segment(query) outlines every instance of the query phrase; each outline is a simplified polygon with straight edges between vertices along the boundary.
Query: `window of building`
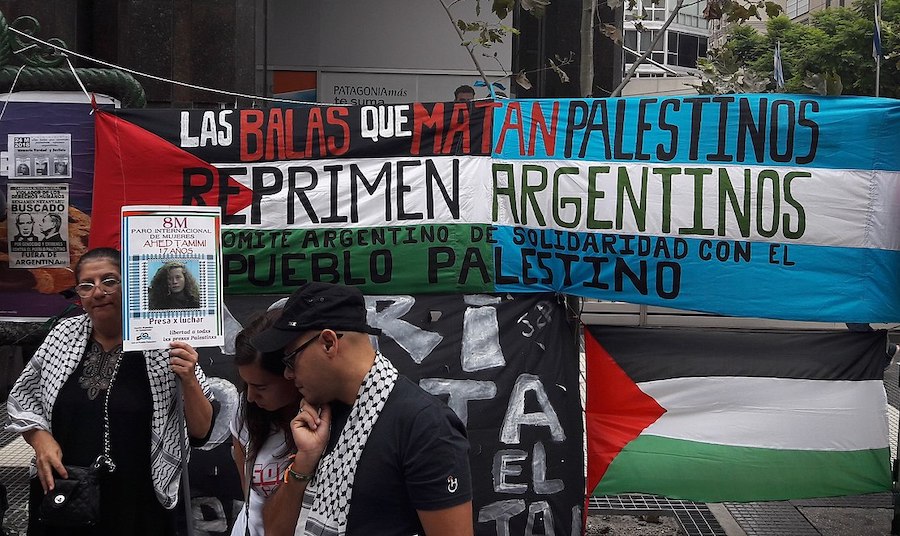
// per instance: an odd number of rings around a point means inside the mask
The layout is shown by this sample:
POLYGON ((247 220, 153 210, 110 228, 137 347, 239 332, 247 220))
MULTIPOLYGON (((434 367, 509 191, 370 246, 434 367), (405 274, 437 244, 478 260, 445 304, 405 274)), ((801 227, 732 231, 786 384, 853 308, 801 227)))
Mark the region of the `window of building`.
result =
POLYGON ((676 21, 678 24, 694 28, 709 28, 709 21, 705 20, 702 15, 703 11, 706 7, 706 1, 695 2, 685 4, 683 8, 679 12, 676 21))
MULTIPOLYGON (((624 37, 623 42, 625 47, 631 50, 638 51, 638 38, 639 32, 635 30, 626 30, 624 33, 624 37)), ((630 61, 627 57, 631 55, 626 53, 626 61, 630 63, 633 59, 633 57, 630 61)))
POLYGON ((785 11, 788 17, 792 19, 805 14, 809 13, 809 0, 787 0, 785 11))
POLYGON ((678 57, 678 52, 679 34, 675 32, 669 32, 669 35, 667 37, 668 44, 667 49, 667 59, 666 63, 669 65, 677 65, 678 57))
MULTIPOLYGON (((707 56, 708 37, 669 31, 667 35, 655 45, 650 56, 653 61, 666 65, 696 68, 698 58, 707 56)), ((648 49, 654 38, 656 31, 649 31, 639 32, 635 30, 626 29, 624 37, 624 46, 641 54, 648 49)), ((634 55, 626 52, 624 58, 626 64, 632 63, 638 58, 634 55)))
POLYGON ((700 38, 693 35, 683 34, 679 36, 678 45, 677 65, 685 67, 696 67, 698 55, 700 38))

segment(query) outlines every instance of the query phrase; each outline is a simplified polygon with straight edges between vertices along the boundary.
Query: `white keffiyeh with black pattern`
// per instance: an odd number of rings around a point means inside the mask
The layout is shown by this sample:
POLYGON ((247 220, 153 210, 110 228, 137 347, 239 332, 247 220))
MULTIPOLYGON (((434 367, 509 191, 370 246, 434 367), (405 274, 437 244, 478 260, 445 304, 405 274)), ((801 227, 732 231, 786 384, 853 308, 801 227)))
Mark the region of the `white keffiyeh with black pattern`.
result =
POLYGON ((345 534, 350 504, 350 497, 357 465, 370 433, 398 377, 397 371, 388 359, 377 353, 374 365, 364 379, 345 425, 332 452, 322 458, 318 465, 315 478, 311 481, 305 490, 301 512, 295 534, 300 535, 332 536, 345 534))
MULTIPOLYGON (((10 392, 7 402, 9 421, 6 431, 21 433, 35 428, 51 432, 51 417, 59 391, 80 363, 91 338, 93 326, 87 314, 61 320, 50 332, 23 371, 10 392)), ((182 466, 179 427, 185 427, 184 417, 176 411, 176 377, 169 364, 169 350, 147 350, 143 352, 152 400, 150 459, 152 484, 158 500, 163 507, 170 509, 176 507, 182 466)), ((193 369, 206 398, 213 401, 212 392, 204 374, 199 365, 193 369)))

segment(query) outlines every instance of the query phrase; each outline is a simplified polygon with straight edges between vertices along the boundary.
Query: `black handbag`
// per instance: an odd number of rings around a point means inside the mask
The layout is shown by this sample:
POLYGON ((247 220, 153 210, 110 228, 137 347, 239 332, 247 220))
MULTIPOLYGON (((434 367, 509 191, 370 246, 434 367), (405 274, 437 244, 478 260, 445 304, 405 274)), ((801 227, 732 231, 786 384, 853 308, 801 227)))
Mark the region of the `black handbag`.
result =
POLYGON ((100 480, 103 474, 115 471, 115 465, 110 456, 109 435, 109 398, 121 360, 121 355, 116 363, 105 394, 103 418, 104 424, 103 452, 90 467, 64 465, 69 478, 55 478, 53 490, 44 495, 38 510, 39 519, 45 526, 58 527, 79 527, 96 525, 100 518, 100 480))
POLYGON ((99 480, 101 469, 95 464, 90 467, 72 466, 65 466, 69 478, 55 478, 55 489, 44 495, 39 510, 39 519, 46 526, 67 527, 92 526, 98 522, 100 509, 100 484, 99 480))

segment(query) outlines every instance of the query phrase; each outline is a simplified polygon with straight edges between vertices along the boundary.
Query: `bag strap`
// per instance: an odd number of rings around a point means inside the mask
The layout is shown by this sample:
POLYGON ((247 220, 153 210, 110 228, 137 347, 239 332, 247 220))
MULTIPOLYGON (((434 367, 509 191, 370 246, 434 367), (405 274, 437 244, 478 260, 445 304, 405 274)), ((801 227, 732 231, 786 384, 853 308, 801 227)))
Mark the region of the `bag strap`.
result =
POLYGON ((110 449, 110 434, 109 405, 110 395, 121 363, 124 358, 124 352, 120 352, 118 359, 117 359, 107 387, 104 399, 103 422, 104 426, 103 441, 103 452, 93 464, 94 469, 104 466, 108 472, 114 472, 117 466, 111 458, 110 449))

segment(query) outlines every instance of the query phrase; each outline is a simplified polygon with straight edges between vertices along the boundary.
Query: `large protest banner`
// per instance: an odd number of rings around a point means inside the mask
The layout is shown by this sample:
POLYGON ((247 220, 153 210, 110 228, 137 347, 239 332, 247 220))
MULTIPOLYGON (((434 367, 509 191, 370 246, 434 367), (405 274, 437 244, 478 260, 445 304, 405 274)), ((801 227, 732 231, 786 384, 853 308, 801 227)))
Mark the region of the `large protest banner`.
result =
POLYGON ((117 231, 107 226, 117 218, 105 210, 126 200, 130 204, 218 204, 223 210, 224 277, 227 293, 288 292, 305 280, 322 280, 357 285, 370 293, 492 291, 491 246, 485 233, 489 212, 490 187, 482 178, 490 177, 490 101, 473 105, 446 103, 369 107, 330 106, 289 109, 206 111, 129 111, 116 115, 101 113, 97 115, 97 164, 95 204, 104 214, 92 235, 92 243, 118 243, 117 231))
POLYGON ((123 204, 219 205, 223 209, 226 291, 230 293, 286 292, 306 280, 341 281, 373 294, 400 292, 560 292, 574 295, 743 316, 841 322, 892 322, 900 318, 900 156, 896 151, 900 130, 890 127, 900 116, 900 103, 887 99, 785 95, 729 95, 670 98, 509 101, 350 107, 338 106, 207 111, 147 110, 96 114, 97 152, 93 243, 118 244, 116 210, 123 204))

